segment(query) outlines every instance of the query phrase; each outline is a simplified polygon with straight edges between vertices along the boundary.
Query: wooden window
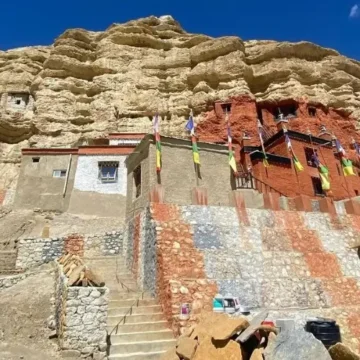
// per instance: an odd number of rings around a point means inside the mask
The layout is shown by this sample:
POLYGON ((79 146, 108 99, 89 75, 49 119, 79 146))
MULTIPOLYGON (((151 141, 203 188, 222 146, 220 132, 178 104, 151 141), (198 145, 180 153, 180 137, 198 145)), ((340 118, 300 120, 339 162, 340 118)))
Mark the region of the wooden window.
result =
POLYGON ((313 148, 306 148, 308 147, 304 148, 306 159, 307 165, 312 167, 316 167, 316 165, 313 160, 314 150, 313 148))
POLYGON ((227 104, 222 104, 221 106, 224 113, 227 113, 225 112, 230 113, 231 111, 231 104, 229 103, 225 103, 227 104))

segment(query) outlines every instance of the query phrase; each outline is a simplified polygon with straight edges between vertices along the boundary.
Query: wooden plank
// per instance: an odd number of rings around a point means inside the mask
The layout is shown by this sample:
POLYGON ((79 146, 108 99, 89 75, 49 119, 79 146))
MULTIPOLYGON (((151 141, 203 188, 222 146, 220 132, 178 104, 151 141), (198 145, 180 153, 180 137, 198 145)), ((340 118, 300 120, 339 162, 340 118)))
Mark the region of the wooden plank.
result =
POLYGON ((69 277, 68 284, 70 286, 71 286, 76 283, 76 282, 79 278, 82 271, 84 271, 85 267, 84 265, 79 265, 73 270, 69 277))
POLYGON ((86 276, 87 280, 94 284, 96 286, 100 287, 105 286, 105 282, 91 270, 90 269, 86 269, 85 274, 85 278, 86 276))
POLYGON ((65 254, 67 255, 63 255, 60 259, 62 260, 59 260, 60 265, 61 264, 65 264, 65 263, 71 256, 71 254, 65 254))
POLYGON ((71 264, 68 271, 67 271, 65 275, 68 277, 70 277, 70 276, 73 271, 73 270, 77 268, 77 265, 75 264, 71 264))

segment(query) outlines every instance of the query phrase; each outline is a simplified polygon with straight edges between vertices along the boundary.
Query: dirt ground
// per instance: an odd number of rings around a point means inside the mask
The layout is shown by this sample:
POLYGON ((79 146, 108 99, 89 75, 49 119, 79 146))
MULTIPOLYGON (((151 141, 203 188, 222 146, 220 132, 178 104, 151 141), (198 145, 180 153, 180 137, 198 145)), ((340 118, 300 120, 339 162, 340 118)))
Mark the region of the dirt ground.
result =
POLYGON ((17 360, 21 359, 28 360, 56 360, 61 359, 57 347, 56 339, 50 341, 49 336, 54 333, 47 326, 47 320, 50 315, 53 315, 51 300, 54 294, 54 275, 51 264, 39 268, 39 274, 31 276, 10 288, 0 291, 0 360, 17 360))
POLYGON ((70 213, 60 213, 46 212, 27 210, 14 210, 8 207, 2 207, 0 210, 0 250, 11 250, 15 249, 18 241, 23 238, 30 237, 41 237, 45 226, 49 228, 49 237, 58 237, 65 236, 72 233, 78 233, 86 235, 93 234, 100 234, 108 231, 119 230, 123 224, 119 217, 109 218, 104 218, 91 216, 68 214, 70 213))

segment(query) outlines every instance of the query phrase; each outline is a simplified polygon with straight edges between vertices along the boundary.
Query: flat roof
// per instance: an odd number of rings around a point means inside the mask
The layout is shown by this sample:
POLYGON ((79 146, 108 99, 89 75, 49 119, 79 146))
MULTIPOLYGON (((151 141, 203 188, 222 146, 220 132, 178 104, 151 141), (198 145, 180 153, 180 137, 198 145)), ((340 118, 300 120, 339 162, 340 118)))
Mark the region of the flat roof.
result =
POLYGON ((24 155, 64 155, 75 154, 79 153, 77 148, 25 148, 21 150, 23 156, 24 155))
POLYGON ((146 133, 109 133, 107 137, 109 139, 141 139, 148 134, 146 133))
MULTIPOLYGON (((321 138, 303 133, 291 130, 287 130, 287 133, 290 138, 296 140, 323 146, 324 147, 332 147, 331 141, 321 138)), ((282 129, 275 134, 263 143, 265 147, 269 146, 274 142, 284 136, 285 133, 283 129, 282 129)))
POLYGON ((26 148, 22 149, 22 155, 44 155, 70 155, 68 154, 77 155, 113 155, 127 155, 134 151, 135 145, 125 144, 121 144, 119 145, 101 145, 85 146, 81 146, 77 148, 26 148))

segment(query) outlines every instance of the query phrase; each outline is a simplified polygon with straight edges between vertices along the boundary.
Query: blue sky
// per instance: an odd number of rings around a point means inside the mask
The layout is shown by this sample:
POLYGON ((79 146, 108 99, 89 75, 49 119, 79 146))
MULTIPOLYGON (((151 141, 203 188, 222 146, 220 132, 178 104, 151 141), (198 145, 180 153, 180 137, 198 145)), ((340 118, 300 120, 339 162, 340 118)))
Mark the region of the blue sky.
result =
POLYGON ((231 0, 226 1, 166 0, 139 1, 133 0, 63 0, 59 1, 39 0, 19 0, 15 2, 1 1, 0 50, 23 46, 51 44, 55 38, 67 29, 77 27, 93 30, 103 30, 115 22, 119 23, 150 15, 172 15, 188 32, 203 33, 213 36, 236 35, 244 39, 271 39, 281 41, 295 41, 306 40, 328 47, 334 48, 345 55, 360 60, 360 0, 328 0, 319 1, 311 0, 293 1, 279 0, 269 1, 261 0, 253 1, 231 0))

